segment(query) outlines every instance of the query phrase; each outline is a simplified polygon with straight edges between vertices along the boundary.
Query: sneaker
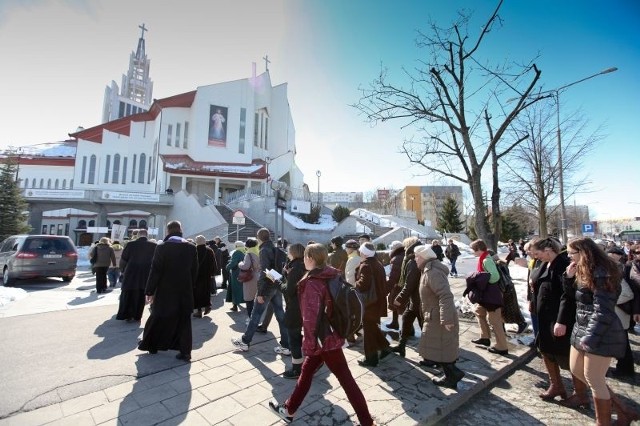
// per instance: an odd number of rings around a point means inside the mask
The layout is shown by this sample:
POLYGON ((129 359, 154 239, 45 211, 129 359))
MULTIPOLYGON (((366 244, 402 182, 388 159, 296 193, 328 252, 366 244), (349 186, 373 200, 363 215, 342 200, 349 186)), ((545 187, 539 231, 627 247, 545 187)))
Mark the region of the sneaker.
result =
POLYGON ((292 422, 293 420, 293 416, 289 415, 288 411, 284 404, 280 404, 275 400, 271 400, 273 401, 269 401, 269 407, 280 417, 284 420, 287 424, 292 422))
POLYGON ((235 348, 239 350, 244 352, 248 351, 249 347, 249 345, 243 342, 242 337, 237 337, 239 338, 232 338, 231 341, 235 348))
POLYGON ((290 356, 291 355, 291 351, 287 348, 281 346, 277 346, 274 348, 274 352, 278 354, 286 356, 290 356))

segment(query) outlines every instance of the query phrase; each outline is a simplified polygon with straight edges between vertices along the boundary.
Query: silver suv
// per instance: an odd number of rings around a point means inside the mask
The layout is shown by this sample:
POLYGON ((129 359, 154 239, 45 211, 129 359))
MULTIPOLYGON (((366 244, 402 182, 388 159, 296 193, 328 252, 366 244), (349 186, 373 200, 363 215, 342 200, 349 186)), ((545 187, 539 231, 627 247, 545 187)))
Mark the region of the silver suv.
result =
POLYGON ((25 279, 41 277, 60 277, 65 283, 72 280, 76 272, 78 256, 76 248, 69 236, 45 235, 15 235, 7 238, 0 245, 0 266, 2 270, 2 281, 5 286, 10 286, 14 284, 16 279, 25 279))

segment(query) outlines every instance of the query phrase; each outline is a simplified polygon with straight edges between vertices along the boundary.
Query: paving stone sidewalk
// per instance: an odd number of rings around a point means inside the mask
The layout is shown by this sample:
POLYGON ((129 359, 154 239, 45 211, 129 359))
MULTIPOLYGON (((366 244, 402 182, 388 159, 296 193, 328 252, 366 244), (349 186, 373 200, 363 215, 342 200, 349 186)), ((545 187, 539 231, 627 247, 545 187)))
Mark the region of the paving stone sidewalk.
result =
MULTIPOLYGON (((228 345, 229 351, 199 360, 195 350, 193 363, 171 368, 95 392, 2 419, 0 425, 157 425, 270 425, 283 423, 268 407, 267 402, 273 398, 283 402, 294 388, 295 381, 282 378, 281 374, 290 363, 290 359, 273 353, 274 340, 265 341, 251 346, 249 352, 234 352, 229 341, 215 341, 207 344, 228 345)), ((395 355, 388 357, 373 369, 360 367, 355 360, 362 357, 362 344, 344 350, 352 372, 367 399, 370 410, 378 425, 422 425, 435 423, 533 356, 533 352, 512 335, 507 356, 495 355, 469 342, 480 333, 474 318, 460 316, 460 357, 458 365, 466 374, 456 391, 431 384, 432 376, 441 374, 438 370, 426 369, 417 365, 420 358, 415 350, 419 338, 410 340, 405 359, 395 355)), ((357 424, 356 416, 336 378, 324 366, 319 372, 293 424, 302 425, 342 425, 357 424)), ((136 364, 140 372, 151 357, 173 357, 174 352, 162 352, 157 355, 142 353, 137 357, 136 364)), ((464 279, 452 279, 451 284, 457 299, 464 289, 464 279)))

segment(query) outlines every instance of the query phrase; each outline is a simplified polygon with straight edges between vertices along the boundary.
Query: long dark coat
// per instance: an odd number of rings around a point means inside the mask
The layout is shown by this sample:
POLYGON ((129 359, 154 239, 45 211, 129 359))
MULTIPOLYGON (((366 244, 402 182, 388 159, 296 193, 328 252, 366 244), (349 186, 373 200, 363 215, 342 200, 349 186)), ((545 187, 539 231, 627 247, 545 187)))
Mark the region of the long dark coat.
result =
POLYGON ((390 273, 388 277, 386 285, 387 300, 390 311, 396 311, 396 308, 393 304, 393 302, 400 291, 402 285, 398 282, 400 278, 402 265, 405 254, 405 250, 403 246, 401 246, 390 252, 390 273))
POLYGON ((285 326, 291 329, 302 328, 302 318, 298 295, 298 283, 302 278, 306 272, 303 259, 301 258, 295 258, 286 265, 286 283, 282 285, 282 291, 284 295, 286 306, 284 321, 285 326))
POLYGON ((196 246, 179 237, 172 236, 166 238, 165 242, 158 244, 153 259, 145 294, 154 298, 151 314, 145 325, 143 336, 138 349, 151 351, 175 349, 186 355, 190 355, 192 346, 191 314, 193 310, 193 286, 197 276, 198 268, 198 262, 196 246))
POLYGON ((563 280, 562 276, 570 262, 566 254, 561 253, 549 264, 543 264, 537 277, 534 287, 537 291, 536 298, 536 309, 538 317, 539 331, 535 341, 540 352, 563 356, 569 356, 570 338, 575 319, 576 310, 575 301, 569 298, 563 298, 563 280), (564 324, 566 328, 566 334, 560 338, 553 335, 553 330, 555 323, 564 324))
POLYGON ((213 250, 205 245, 199 245, 195 248, 197 249, 198 263, 198 274, 193 288, 194 300, 194 309, 209 308, 211 305, 211 298, 210 294, 211 290, 211 280, 215 272, 215 265, 216 263, 213 250))
POLYGON ((404 258, 405 271, 404 276, 404 283, 398 283, 402 285, 402 287, 395 299, 397 301, 401 304, 398 311, 399 313, 406 312, 413 312, 420 318, 422 318, 420 295, 420 281, 422 272, 417 265, 414 252, 415 248, 422 245, 419 241, 407 249, 404 258))
POLYGON ((380 317, 386 317, 387 313, 387 301, 385 295, 386 274, 382 263, 374 256, 362 260, 356 273, 356 289, 365 294, 373 283, 376 287, 377 300, 373 305, 365 307, 364 318, 374 318, 379 320, 380 317))
POLYGON ((121 256, 119 266, 123 274, 122 291, 120 296, 119 307, 116 317, 117 320, 133 320, 140 321, 144 312, 145 298, 144 292, 151 267, 152 261, 156 247, 156 243, 151 242, 145 237, 139 237, 139 238, 126 244, 121 256))

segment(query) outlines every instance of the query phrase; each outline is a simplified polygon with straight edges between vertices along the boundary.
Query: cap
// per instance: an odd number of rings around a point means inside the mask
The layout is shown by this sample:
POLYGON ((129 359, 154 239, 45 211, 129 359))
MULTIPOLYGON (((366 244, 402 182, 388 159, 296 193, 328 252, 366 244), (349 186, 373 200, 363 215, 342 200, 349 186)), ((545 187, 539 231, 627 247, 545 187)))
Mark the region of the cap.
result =
POLYGON ((435 253, 429 246, 425 245, 420 245, 414 249, 414 254, 415 256, 423 258, 423 259, 428 260, 437 258, 436 254, 435 253))
POLYGON ((356 249, 356 251, 359 247, 359 243, 355 240, 351 239, 345 243, 345 247, 347 248, 356 249))
POLYGON ((392 251, 398 248, 403 246, 402 242, 397 240, 395 240, 389 245, 389 249, 392 251))

